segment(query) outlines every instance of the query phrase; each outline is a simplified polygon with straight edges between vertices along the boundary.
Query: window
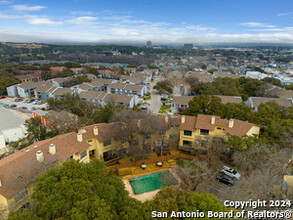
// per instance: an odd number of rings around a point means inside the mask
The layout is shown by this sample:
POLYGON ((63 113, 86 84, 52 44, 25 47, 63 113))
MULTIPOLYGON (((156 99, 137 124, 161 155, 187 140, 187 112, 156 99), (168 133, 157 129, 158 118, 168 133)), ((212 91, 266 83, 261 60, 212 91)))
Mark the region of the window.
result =
POLYGON ((200 135, 209 135, 209 130, 204 129, 200 129, 200 135))
POLYGON ((73 159, 73 156, 70 156, 70 157, 65 160, 67 161, 71 161, 69 160, 73 159))
POLYGON ((219 127, 217 127, 217 130, 223 130, 219 127))
POLYGON ((208 146, 208 141, 200 140, 199 142, 199 146, 206 147, 208 146))
POLYGON ((92 142, 92 140, 88 140, 88 143, 92 142))
POLYGON ((183 144, 185 146, 192 146, 192 142, 190 141, 185 141, 184 139, 183 144))
POLYGON ((28 192, 26 188, 24 188, 24 189, 16 193, 14 196, 15 201, 18 201, 24 197, 28 194, 28 192))
POLYGON ((187 136, 192 136, 192 131, 186 130, 184 130, 184 135, 187 136))
POLYGON ((111 139, 107 140, 103 142, 104 147, 110 145, 111 145, 111 139))
POLYGON ((80 159, 82 159, 87 156, 87 151, 85 151, 80 154, 80 159))

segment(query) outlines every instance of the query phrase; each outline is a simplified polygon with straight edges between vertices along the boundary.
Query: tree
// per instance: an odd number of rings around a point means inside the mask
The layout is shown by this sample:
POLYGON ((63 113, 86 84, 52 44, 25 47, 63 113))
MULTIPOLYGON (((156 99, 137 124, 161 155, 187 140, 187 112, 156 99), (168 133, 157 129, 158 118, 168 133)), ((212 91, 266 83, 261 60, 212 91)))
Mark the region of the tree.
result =
POLYGON ((6 89, 8 87, 15 84, 20 83, 20 80, 17 79, 12 76, 6 75, 0 73, 0 95, 5 95, 7 94, 6 89))
POLYGON ((50 97, 47 101, 50 109, 56 111, 66 111, 75 115, 78 116, 79 122, 81 126, 84 126, 92 124, 97 123, 109 122, 111 119, 116 109, 111 103, 109 103, 103 107, 104 106, 95 106, 91 103, 80 99, 81 98, 77 95, 71 94, 65 94, 63 100, 59 100, 51 98, 50 97))
POLYGON ((189 108, 188 108, 181 113, 184 114, 191 115, 206 114, 222 116, 223 112, 224 106, 221 102, 221 100, 220 98, 216 96, 198 95, 199 96, 195 96, 189 103, 189 108))
POLYGON ((58 132, 60 134, 68 133, 73 131, 77 131, 81 126, 77 116, 64 110, 58 112, 56 111, 50 111, 47 116, 46 116, 51 123, 50 125, 52 125, 58 132))
POLYGON ((133 161, 137 157, 142 158, 146 157, 152 151, 152 147, 151 136, 155 131, 157 124, 155 117, 147 113, 143 112, 133 111, 124 109, 120 111, 113 116, 112 121, 116 122, 113 129, 112 136, 115 139, 117 147, 116 146, 116 151, 120 151, 125 148, 124 144, 127 143, 128 147, 127 148, 128 154, 131 155, 133 161))
POLYGON ((154 89, 156 89, 161 93, 173 93, 173 87, 172 83, 168 80, 164 80, 164 81, 157 82, 157 83, 154 87, 154 89))
POLYGON ((261 81, 272 84, 277 86, 282 87, 281 81, 275 78, 269 77, 267 77, 261 80, 261 81))
POLYGON ((158 212, 167 212, 169 217, 166 219, 183 219, 181 218, 170 218, 172 212, 183 212, 181 211, 190 212, 194 212, 201 211, 206 214, 204 219, 208 219, 207 214, 208 211, 221 212, 228 211, 226 207, 217 199, 217 197, 208 193, 201 193, 189 191, 179 190, 174 187, 166 187, 159 192, 154 199, 150 204, 152 210, 156 210, 158 212))
POLYGON ((58 134, 57 130, 56 130, 53 128, 51 128, 43 124, 40 118, 36 117, 37 118, 31 118, 25 121, 25 125, 27 128, 27 138, 28 138, 34 141, 38 141, 43 140, 54 137, 55 136, 58 134))
POLYGON ((129 200, 134 200, 128 197, 128 192, 125 190, 123 182, 117 177, 110 174, 102 161, 94 160, 87 164, 81 163, 72 159, 71 161, 63 163, 60 167, 49 170, 37 179, 32 197, 36 204, 36 215, 42 217, 42 219, 48 219, 61 217, 67 219, 116 219, 121 213, 125 211, 125 204, 129 204, 129 200))

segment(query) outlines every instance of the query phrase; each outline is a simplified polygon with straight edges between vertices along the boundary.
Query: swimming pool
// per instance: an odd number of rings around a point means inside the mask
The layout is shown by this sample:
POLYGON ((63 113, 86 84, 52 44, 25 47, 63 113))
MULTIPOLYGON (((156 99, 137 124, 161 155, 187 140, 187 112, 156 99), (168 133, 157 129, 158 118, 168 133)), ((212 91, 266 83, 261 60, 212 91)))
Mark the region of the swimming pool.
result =
POLYGON ((135 194, 139 194, 147 192, 156 190, 166 186, 177 185, 178 183, 177 181, 169 171, 165 171, 163 172, 157 173, 145 176, 129 179, 129 181, 133 189, 135 194))

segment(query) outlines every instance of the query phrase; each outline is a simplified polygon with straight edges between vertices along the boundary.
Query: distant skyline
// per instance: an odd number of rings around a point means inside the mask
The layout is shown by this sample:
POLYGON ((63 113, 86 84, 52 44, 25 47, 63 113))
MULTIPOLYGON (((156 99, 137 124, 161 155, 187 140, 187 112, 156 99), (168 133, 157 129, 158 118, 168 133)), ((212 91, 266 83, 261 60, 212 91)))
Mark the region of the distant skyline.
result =
POLYGON ((25 1, 11 0, 0 0, 0 41, 21 42, 60 43, 143 43, 150 39, 155 44, 182 43, 191 43, 195 44, 210 43, 284 43, 293 44, 293 0, 247 0, 243 1, 231 0, 132 0, 58 0, 43 1, 29 0, 25 1))

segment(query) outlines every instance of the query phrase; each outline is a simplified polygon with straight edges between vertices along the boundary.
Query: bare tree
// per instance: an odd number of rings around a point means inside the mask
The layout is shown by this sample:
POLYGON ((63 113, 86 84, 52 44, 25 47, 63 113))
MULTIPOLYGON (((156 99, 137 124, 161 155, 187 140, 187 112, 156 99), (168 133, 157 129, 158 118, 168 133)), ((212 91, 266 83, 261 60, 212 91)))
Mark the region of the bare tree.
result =
POLYGON ((283 176, 284 170, 284 166, 292 156, 293 152, 293 148, 282 148, 278 153, 271 156, 260 162, 257 167, 256 167, 249 172, 249 174, 239 180, 236 185, 227 191, 225 195, 225 199, 238 200, 245 200, 250 199, 254 200, 259 199, 263 200, 276 199, 280 198, 279 194, 274 193, 276 187, 281 189, 282 185, 283 176))
POLYGON ((118 124, 115 125, 115 132, 113 128, 112 136, 115 140, 116 146, 117 144, 116 150, 120 151, 122 146, 123 149, 124 144, 128 144, 128 152, 131 156, 134 161, 136 156, 144 157, 151 152, 151 141, 147 141, 154 132, 155 128, 154 124, 155 116, 149 114, 144 112, 140 112, 124 109, 117 113, 113 116, 112 121, 114 121, 118 124))
POLYGON ((72 131, 76 131, 79 129, 80 125, 79 121, 77 116, 66 111, 62 111, 58 112, 54 111, 50 111, 47 116, 49 120, 52 124, 57 130, 59 134, 61 134, 68 133, 72 131))

